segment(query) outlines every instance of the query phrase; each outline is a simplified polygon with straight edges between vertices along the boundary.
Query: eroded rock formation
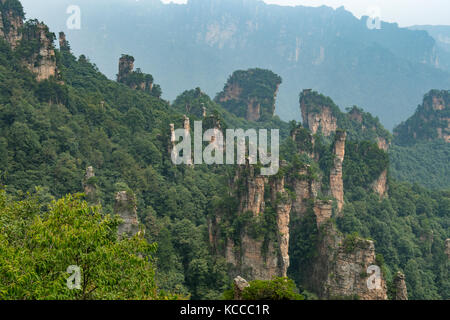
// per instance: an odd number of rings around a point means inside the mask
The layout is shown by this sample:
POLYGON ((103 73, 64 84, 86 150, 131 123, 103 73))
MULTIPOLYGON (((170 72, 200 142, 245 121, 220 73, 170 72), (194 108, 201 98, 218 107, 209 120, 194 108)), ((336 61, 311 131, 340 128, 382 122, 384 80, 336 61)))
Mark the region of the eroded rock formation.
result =
POLYGON ((153 92, 153 75, 143 73, 140 69, 134 70, 134 66, 135 58, 129 55, 123 54, 119 60, 119 71, 117 77, 117 81, 126 85, 131 88, 135 90, 139 90, 151 93, 153 92))
POLYGON ((95 175, 95 174, 94 170, 92 166, 89 166, 86 170, 86 172, 82 182, 84 193, 88 202, 92 203, 96 203, 98 202, 97 195, 97 187, 94 179, 95 175))
POLYGON ((300 100, 300 107, 304 126, 310 130, 311 130, 312 134, 317 134, 320 130, 324 136, 329 136, 337 130, 337 120, 336 113, 338 110, 336 106, 332 103, 331 99, 327 99, 323 96, 316 93, 308 89, 302 92, 300 100))
POLYGON ((139 224, 137 215, 137 211, 136 200, 135 196, 132 192, 128 191, 121 191, 116 194, 115 199, 114 213, 122 218, 123 222, 119 225, 118 230, 119 236, 123 236, 130 237, 135 235, 139 230, 139 224))
POLYGON ((334 148, 334 164, 330 171, 330 187, 331 195, 336 199, 338 212, 341 212, 344 205, 344 197, 343 172, 343 163, 345 155, 345 145, 347 133, 343 131, 336 131, 335 141, 334 148))
POLYGON ((380 197, 384 197, 386 193, 387 189, 387 169, 385 169, 380 175, 377 180, 373 183, 372 187, 374 192, 376 192, 380 197))
POLYGON ((240 70, 233 73, 226 84, 222 92, 218 94, 215 101, 220 104, 226 109, 238 116, 245 118, 250 121, 258 121, 261 119, 269 119, 274 115, 275 107, 275 102, 279 87, 281 83, 281 78, 269 70, 257 69, 250 69, 245 71, 240 70))
MULTIPOLYGON (((286 276, 289 265, 289 229, 291 206, 291 202, 284 187, 284 178, 269 178, 257 175, 254 168, 248 163, 238 168, 233 184, 234 191, 239 200, 237 218, 247 217, 247 222, 236 236, 238 239, 227 238, 224 253, 226 260, 232 267, 231 275, 242 275, 251 280, 256 279, 269 280, 276 276, 286 276), (269 235, 255 233, 252 228, 262 223, 266 215, 274 211, 276 215, 276 227, 272 238, 265 238, 269 235)), ((217 232, 213 226, 210 232, 210 239, 215 242, 217 232)), ((215 223, 217 228, 217 217, 215 223)))
POLYGON ((332 201, 320 200, 316 200, 314 204, 313 210, 315 214, 318 229, 329 220, 332 216, 332 201))
POLYGON ((311 276, 308 280, 308 286, 323 299, 349 299, 372 300, 387 300, 387 286, 382 274, 380 274, 380 280, 373 286, 369 286, 368 281, 372 281, 372 275, 368 274, 368 267, 376 265, 375 256, 375 249, 373 241, 362 239, 356 236, 350 240, 342 237, 332 224, 326 224, 320 234, 320 239, 318 245, 316 258, 312 265, 311 276))
POLYGON ((424 96, 423 103, 417 109, 414 115, 394 129, 394 133, 397 144, 410 145, 415 143, 418 141, 429 141, 435 139, 441 139, 450 144, 450 118, 448 115, 450 108, 450 90, 432 90, 424 96))
POLYGON ((12 50, 15 50, 19 44, 22 38, 22 31, 24 24, 24 14, 22 6, 19 1, 10 1, 2 0, 0 4, 0 37, 4 38, 10 45, 12 50))
POLYGON ((31 56, 26 58, 27 66, 36 76, 37 81, 41 81, 46 80, 52 77, 57 77, 58 73, 57 68, 55 52, 53 44, 54 38, 54 34, 50 32, 48 28, 45 24, 39 23, 34 24, 30 23, 25 29, 23 36, 23 40, 30 42, 35 41, 40 45, 31 56))
POLYGON ((234 300, 242 300, 242 294, 245 289, 246 288, 250 286, 248 282, 244 279, 241 277, 239 276, 234 279, 234 300))
POLYGON ((37 82, 58 76, 55 53, 53 43, 55 35, 51 33, 46 25, 35 20, 31 20, 24 23, 24 14, 22 6, 19 1, 13 0, 6 1, 2 0, 0 4, 0 37, 4 39, 10 46, 13 51, 17 50, 21 56, 26 67, 36 75, 37 82), (18 50, 20 46, 23 50, 18 50))
POLYGON ((395 291, 395 300, 408 300, 408 296, 406 284, 405 280, 405 276, 402 272, 398 271, 394 279, 395 291))

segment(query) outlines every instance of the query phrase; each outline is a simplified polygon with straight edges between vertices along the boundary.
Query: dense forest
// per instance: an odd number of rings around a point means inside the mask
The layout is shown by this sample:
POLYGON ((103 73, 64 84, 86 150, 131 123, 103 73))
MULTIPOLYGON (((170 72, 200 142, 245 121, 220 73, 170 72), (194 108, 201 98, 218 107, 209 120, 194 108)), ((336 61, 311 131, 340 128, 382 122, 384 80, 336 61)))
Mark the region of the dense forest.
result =
MULTIPOLYGON (((228 220, 222 221, 228 236, 235 237, 245 230, 257 237, 263 234, 269 243, 276 238, 275 201, 258 221, 247 215, 236 216, 238 204, 230 188, 239 166, 214 165, 174 166, 170 158, 170 123, 182 128, 185 114, 193 120, 210 117, 223 128, 280 128, 282 169, 278 175, 295 176, 300 168, 308 167, 308 178, 320 179, 323 186, 319 199, 329 199, 329 178, 333 160, 334 137, 323 137, 319 132, 313 136, 300 124, 283 122, 269 110, 259 122, 247 121, 241 112, 233 113, 217 100, 213 100, 199 88, 185 91, 172 103, 162 100, 160 86, 141 90, 134 85, 142 82, 153 83, 153 77, 138 70, 122 82, 109 80, 85 55, 75 57, 67 40, 55 53, 54 60, 58 73, 40 82, 23 61, 36 55, 36 43, 24 37, 16 49, 0 36, 0 299, 222 299, 231 297, 232 279, 226 259, 214 250, 208 237, 209 220, 225 212, 228 220), (113 215, 115 193, 125 190, 135 196, 141 232, 131 238, 117 238, 118 218, 113 215), (69 291, 65 289, 66 267, 73 264, 83 266, 85 282, 81 291, 69 291), (83 198, 83 178, 91 165, 96 175, 88 181, 96 190, 95 197, 83 198)), ((390 140, 390 133, 380 126, 378 119, 354 106, 348 114, 361 113, 364 125, 376 128, 364 134, 350 116, 339 115, 337 124, 349 134, 343 169, 345 204, 342 215, 332 217, 332 222, 343 235, 356 235, 375 241, 378 260, 388 284, 389 298, 393 298, 394 276, 399 269, 404 273, 410 299, 450 299, 449 263, 445 245, 450 235, 450 191, 436 188, 448 174, 448 154, 436 152, 433 180, 421 173, 416 180, 406 174, 409 163, 421 168, 423 161, 419 156, 406 158, 407 149, 395 146, 389 155, 376 144, 376 135, 390 140), (388 167, 396 176, 389 174, 387 194, 382 198, 373 191, 372 183, 388 167), (394 164, 405 161, 406 170, 394 164)), ((292 261, 287 275, 293 280, 253 281, 243 294, 244 299, 313 299, 318 298, 305 283, 308 265, 317 252, 315 244, 319 232, 313 212, 309 210, 305 217, 293 222, 294 229, 290 240, 292 261)), ((23 16, 22 8, 17 0, 8 0, 0 7, 3 16, 11 8, 23 16)), ((265 85, 272 90, 280 80, 267 70, 269 82, 256 88, 263 91, 265 85)), ((252 95, 260 96, 245 78, 240 84, 252 95)), ((437 143, 418 147, 412 152, 423 153, 422 148, 440 149, 437 143)), ((35 28, 37 21, 25 23, 25 31, 35 28)), ((273 95, 262 94, 271 107, 273 95)), ((53 41, 56 37, 48 31, 47 37, 53 41)))

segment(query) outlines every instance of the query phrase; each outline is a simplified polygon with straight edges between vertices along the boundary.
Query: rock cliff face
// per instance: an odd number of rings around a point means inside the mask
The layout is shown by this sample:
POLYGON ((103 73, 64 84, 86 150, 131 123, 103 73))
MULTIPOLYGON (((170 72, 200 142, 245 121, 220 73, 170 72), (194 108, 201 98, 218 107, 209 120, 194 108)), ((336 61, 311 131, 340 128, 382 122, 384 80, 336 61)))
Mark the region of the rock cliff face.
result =
POLYGON ((304 127, 309 129, 314 134, 321 132, 325 137, 332 136, 339 128, 348 132, 348 139, 354 141, 366 140, 376 142, 379 148, 385 151, 388 151, 391 141, 391 135, 381 124, 377 118, 375 118, 370 114, 355 106, 350 109, 348 113, 342 112, 332 99, 310 89, 305 89, 300 96, 300 105, 303 122, 304 127))
POLYGON ((395 142, 402 145, 411 145, 418 141, 427 141, 435 139, 441 139, 450 144, 450 90, 433 90, 424 96, 423 103, 417 109, 414 115, 394 129, 395 142))
POLYGON ((332 216, 332 201, 316 200, 314 204, 313 210, 316 217, 316 220, 318 229, 328 221, 332 216))
POLYGON ((306 212, 308 207, 306 203, 307 200, 316 198, 319 190, 320 190, 320 181, 312 179, 309 177, 307 168, 299 170, 299 178, 289 178, 289 183, 292 187, 295 194, 295 197, 292 202, 292 211, 299 217, 304 216, 306 212))
POLYGON ((24 28, 23 41, 32 42, 34 41, 38 43, 38 47, 32 56, 26 58, 27 66, 36 76, 37 81, 41 81, 46 80, 52 77, 57 77, 58 73, 57 69, 55 52, 53 42, 55 37, 53 33, 51 33, 45 24, 39 23, 27 22, 25 29, 24 28))
POLYGON ((224 108, 238 116, 245 118, 250 121, 258 121, 263 118, 268 120, 274 115, 275 107, 275 102, 279 87, 281 83, 281 78, 269 70, 255 69, 251 69, 244 71, 237 71, 230 77, 223 90, 215 99, 216 102, 224 106, 224 108))
POLYGON ((123 54, 119 60, 119 71, 117 77, 117 81, 126 85, 135 90, 139 90, 151 93, 153 92, 153 76, 149 74, 142 73, 140 69, 134 70, 134 64, 135 60, 132 56, 123 54))
POLYGON ((24 14, 23 9, 19 1, 11 0, 8 1, 2 0, 0 7, 1 11, 0 16, 0 37, 6 40, 9 44, 12 50, 18 50, 27 68, 35 74, 37 81, 42 81, 58 75, 54 46, 53 47, 54 34, 50 32, 46 25, 35 20, 31 20, 24 23, 24 14))
POLYGON ((373 183, 372 188, 373 186, 373 191, 377 193, 380 197, 384 197, 386 193, 387 189, 387 169, 385 169, 380 175, 378 179, 373 183))
POLYGON ((94 170, 92 166, 89 166, 86 170, 86 172, 82 182, 84 193, 88 202, 93 203, 98 202, 97 195, 97 187, 94 180, 93 179, 95 176, 94 170))
POLYGON ((278 236, 278 245, 279 245, 281 261, 280 262, 281 276, 286 277, 289 266, 290 264, 289 249, 290 229, 289 231, 291 209, 292 207, 292 202, 285 188, 285 177, 272 179, 270 183, 271 197, 271 203, 274 204, 277 218, 278 236))
POLYGON ((22 38, 22 34, 21 31, 24 25, 24 14, 22 6, 19 1, 11 1, 1 0, 0 7, 1 12, 0 17, 0 37, 4 38, 10 45, 13 51, 15 50, 19 44, 22 38))
POLYGON ((405 279, 405 275, 398 271, 394 279, 395 291, 395 300, 408 300, 408 296, 406 284, 405 279))
POLYGON ((330 189, 332 196, 336 199, 337 203, 338 212, 342 212, 341 211, 344 205, 344 197, 343 172, 343 163, 345 155, 345 148, 346 136, 347 136, 346 132, 341 131, 337 131, 335 136, 334 153, 334 165, 330 171, 330 189))
MULTIPOLYGON (((233 184, 234 191, 239 200, 237 218, 246 216, 247 223, 237 235, 238 239, 227 238, 224 253, 226 260, 232 267, 231 274, 234 276, 241 275, 251 280, 256 279, 269 280, 276 276, 286 277, 289 264, 289 229, 291 204, 284 185, 284 178, 267 178, 256 174, 253 167, 247 164, 238 168, 233 184), (266 234, 257 234, 251 231, 252 227, 263 222, 267 215, 275 210, 276 222, 273 236, 268 238, 266 234)), ((210 240, 216 248, 218 222, 217 218, 210 231, 210 240)))
POLYGON ((320 232, 320 238, 317 249, 317 255, 312 265, 311 276, 308 281, 307 285, 323 299, 348 299, 375 300, 387 300, 387 289, 385 281, 381 273, 379 282, 371 287, 368 285, 371 275, 367 274, 368 267, 376 265, 374 244, 371 240, 366 240, 356 237, 351 240, 345 239, 337 231, 334 226, 330 224, 326 224, 320 232))
POLYGON ((122 82, 133 72, 134 68, 134 61, 135 61, 134 57, 127 55, 122 55, 120 59, 119 60, 119 72, 117 76, 117 80, 118 82, 122 82))
POLYGON ((234 300, 242 300, 242 294, 245 289, 246 288, 250 286, 248 282, 244 279, 241 277, 239 276, 234 279, 234 300))
POLYGON ((130 237, 135 235, 139 230, 139 224, 137 214, 136 197, 130 192, 125 191, 121 191, 116 194, 115 199, 114 213, 120 216, 123 220, 122 224, 118 228, 118 232, 119 236, 125 236, 130 237))
POLYGON ((320 131, 325 136, 329 136, 337 130, 337 118, 336 114, 339 110, 331 100, 308 89, 302 92, 300 100, 300 107, 304 126, 311 130, 312 134, 316 134, 320 131))

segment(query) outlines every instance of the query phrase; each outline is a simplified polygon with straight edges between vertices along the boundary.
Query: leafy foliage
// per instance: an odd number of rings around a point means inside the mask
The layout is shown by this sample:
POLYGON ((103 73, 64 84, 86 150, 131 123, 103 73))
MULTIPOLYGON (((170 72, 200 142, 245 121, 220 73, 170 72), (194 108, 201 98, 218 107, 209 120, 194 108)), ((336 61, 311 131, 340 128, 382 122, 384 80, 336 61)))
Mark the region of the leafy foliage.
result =
POLYGON ((51 204, 49 210, 41 212, 41 203, 34 197, 28 197, 22 201, 11 201, 4 191, 0 191, 0 278, 0 298, 5 299, 136 299, 164 299, 169 297, 159 293, 155 281, 155 272, 153 258, 157 244, 149 244, 143 237, 138 235, 131 239, 117 240, 117 228, 119 221, 111 216, 102 214, 98 207, 90 207, 78 197, 68 196, 51 204), (71 290, 65 285, 70 275, 65 270, 72 265, 80 266, 81 272, 81 290, 71 290))

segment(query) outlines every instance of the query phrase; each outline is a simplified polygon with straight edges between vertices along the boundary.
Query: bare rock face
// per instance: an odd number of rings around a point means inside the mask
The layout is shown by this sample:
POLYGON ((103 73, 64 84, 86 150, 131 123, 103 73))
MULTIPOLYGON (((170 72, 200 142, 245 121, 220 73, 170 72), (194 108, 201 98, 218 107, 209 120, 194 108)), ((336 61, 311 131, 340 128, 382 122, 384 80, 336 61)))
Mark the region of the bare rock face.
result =
POLYGON ((372 276, 367 273, 369 266, 375 266, 375 249, 373 241, 357 238, 353 239, 350 242, 337 232, 333 225, 326 225, 321 234, 318 246, 318 252, 312 267, 311 274, 308 285, 321 299, 348 299, 373 300, 387 300, 387 286, 382 274, 378 283, 372 287, 368 284, 372 276))
POLYGON ((281 80, 279 76, 268 70, 258 69, 251 69, 247 70, 241 70, 234 72, 225 85, 223 90, 214 100, 226 109, 236 115, 245 118, 249 121, 258 121, 262 118, 268 119, 274 115, 275 107, 275 102, 281 80))
POLYGON ((289 230, 291 207, 292 209, 292 202, 287 193, 285 189, 285 181, 284 177, 272 180, 270 186, 271 184, 271 203, 276 205, 277 224, 278 230, 278 242, 280 247, 281 265, 281 277, 287 277, 287 271, 290 265, 289 248, 290 230, 289 230))
POLYGON ((120 59, 119 60, 119 72, 117 76, 117 80, 118 82, 122 82, 127 76, 129 76, 134 69, 134 61, 135 61, 134 57, 127 55, 122 55, 120 59))
POLYGON ((304 216, 307 210, 306 200, 316 198, 319 191, 321 187, 320 179, 316 180, 311 179, 308 175, 307 168, 299 170, 299 178, 295 179, 290 179, 290 184, 295 194, 295 197, 292 202, 292 210, 296 215, 300 217, 304 216))
MULTIPOLYGON (((286 276, 289 265, 289 231, 290 215, 292 203, 284 187, 284 178, 274 178, 270 180, 266 177, 255 174, 254 167, 248 164, 239 168, 233 183, 233 187, 239 200, 238 216, 250 214, 250 220, 240 232, 238 244, 232 239, 227 239, 224 251, 225 259, 232 267, 231 276, 242 275, 249 279, 269 280, 276 276, 286 276), (252 226, 261 222, 269 205, 276 212, 277 234, 277 244, 272 240, 265 242, 265 234, 255 234, 250 231, 252 226)), ((213 230, 210 234, 213 242, 217 232, 213 230)))
POLYGON ((338 212, 341 212, 344 204, 344 195, 343 176, 342 178, 343 170, 343 163, 345 155, 346 132, 341 131, 337 131, 336 134, 335 141, 334 154, 335 156, 334 161, 334 165, 331 169, 330 174, 330 190, 333 197, 337 200, 337 204, 338 212))
POLYGON ((245 289, 246 288, 250 286, 248 282, 244 279, 241 277, 239 276, 234 279, 234 300, 242 300, 242 294, 245 289))
POLYGON ((88 201, 88 202, 95 203, 93 202, 98 202, 97 197, 97 187, 93 181, 92 181, 95 176, 95 174, 94 170, 92 166, 89 166, 86 170, 85 176, 84 176, 82 184, 83 185, 84 193, 88 201))
POLYGON ((387 169, 385 169, 380 175, 378 179, 373 183, 372 187, 375 193, 377 193, 380 197, 381 198, 385 196, 387 189, 387 169))
MULTIPOLYGON (((19 1, 11 0, 8 2, 2 0, 0 4, 0 37, 6 40, 9 44, 12 50, 16 50, 20 46, 23 40, 29 43, 33 43, 33 49, 28 56, 24 57, 24 62, 28 69, 33 72, 36 76, 37 81, 45 80, 58 75, 57 70, 55 53, 53 45, 54 34, 50 32, 46 25, 35 20, 29 21, 24 24, 24 14, 23 9, 19 1)), ((26 52, 31 49, 28 48, 26 52)))
POLYGON ((317 132, 321 131, 324 136, 329 136, 337 130, 337 119, 335 110, 336 106, 332 105, 332 101, 325 100, 325 97, 321 96, 309 89, 302 91, 300 102, 300 107, 304 126, 311 130, 312 134, 316 134, 317 132))
POLYGON ((424 96, 422 105, 419 105, 414 115, 394 129, 394 134, 396 138, 396 142, 404 145, 412 144, 418 141, 429 141, 438 138, 450 144, 450 118, 448 115, 450 108, 450 90, 432 90, 424 96))
POLYGON ((4 38, 10 45, 12 50, 15 50, 19 44, 22 38, 22 29, 24 25, 24 13, 21 5, 19 1, 15 10, 14 8, 8 7, 2 8, 6 1, 2 0, 2 2, 0 5, 1 12, 0 17, 0 37, 4 38))
POLYGON ((405 280, 405 276, 403 273, 399 271, 396 275, 394 281, 396 296, 395 295, 395 300, 408 300, 408 296, 406 284, 405 280))
POLYGON ((24 33, 23 38, 28 41, 37 41, 39 44, 39 51, 34 54, 28 61, 27 66, 36 76, 37 81, 41 81, 46 80, 52 77, 56 77, 58 73, 57 69, 55 52, 53 44, 53 40, 54 35, 50 33, 48 28, 45 24, 38 23, 35 27, 29 28, 28 32, 24 33))
POLYGON ((381 137, 377 137, 376 139, 378 148, 387 152, 389 150, 390 144, 386 139, 381 137))
POLYGON ((135 235, 139 230, 139 224, 137 214, 137 209, 135 196, 130 192, 125 191, 121 191, 116 194, 115 199, 114 213, 119 216, 123 219, 123 223, 118 227, 118 232, 119 236, 124 235, 130 237, 135 235))
POLYGON ((61 49, 69 47, 68 46, 68 41, 66 40, 66 36, 64 32, 60 32, 59 35, 59 44, 61 49))
POLYGON ((330 201, 316 200, 314 204, 313 210, 315 214, 316 218, 317 226, 319 228, 331 218, 332 214, 332 201, 330 201))

